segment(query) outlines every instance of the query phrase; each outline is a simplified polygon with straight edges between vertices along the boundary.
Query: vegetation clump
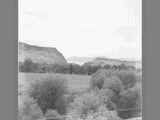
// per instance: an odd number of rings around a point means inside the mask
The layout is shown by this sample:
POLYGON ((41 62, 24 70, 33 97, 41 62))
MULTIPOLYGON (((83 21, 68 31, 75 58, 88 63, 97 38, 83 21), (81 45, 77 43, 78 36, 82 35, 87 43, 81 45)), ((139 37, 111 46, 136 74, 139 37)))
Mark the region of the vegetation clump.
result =
POLYGON ((65 112, 66 105, 65 102, 65 96, 64 96, 66 92, 66 80, 63 78, 59 77, 55 77, 54 80, 52 77, 48 77, 43 80, 44 81, 39 81, 34 84, 32 84, 31 88, 30 95, 37 103, 41 109, 44 115, 48 109, 56 109, 60 114, 64 114, 65 112))

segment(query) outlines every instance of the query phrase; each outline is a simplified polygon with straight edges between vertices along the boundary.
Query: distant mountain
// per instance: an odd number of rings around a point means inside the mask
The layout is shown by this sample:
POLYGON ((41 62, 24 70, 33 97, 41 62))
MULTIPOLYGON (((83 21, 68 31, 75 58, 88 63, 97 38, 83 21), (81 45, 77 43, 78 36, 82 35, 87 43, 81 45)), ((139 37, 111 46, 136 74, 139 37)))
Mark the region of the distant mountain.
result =
POLYGON ((129 60, 125 59, 127 60, 123 59, 116 59, 106 58, 98 57, 93 60, 85 63, 86 64, 94 66, 99 65, 103 66, 107 64, 112 65, 119 65, 123 64, 136 67, 137 68, 141 68, 142 66, 140 65, 142 65, 141 61, 129 60))
POLYGON ((87 62, 94 60, 96 58, 90 57, 78 57, 75 56, 67 58, 67 61, 70 63, 75 63, 81 65, 87 62))
POLYGON ((30 45, 25 43, 19 42, 18 45, 19 43, 18 50, 19 48, 18 53, 18 60, 19 62, 23 62, 24 60, 29 58, 30 59, 34 62, 39 63, 55 64, 66 64, 67 62, 63 55, 55 48, 53 47, 43 47, 34 45, 30 45))
POLYGON ((121 59, 114 59, 103 57, 95 57, 97 58, 91 57, 69 57, 71 58, 67 58, 67 61, 70 63, 74 63, 82 65, 82 64, 86 64, 94 66, 99 65, 103 66, 107 64, 112 65, 119 65, 123 63, 123 64, 128 65, 135 66, 137 68, 141 68, 141 63, 142 65, 141 61, 136 60, 132 59, 123 59, 125 58, 121 59))

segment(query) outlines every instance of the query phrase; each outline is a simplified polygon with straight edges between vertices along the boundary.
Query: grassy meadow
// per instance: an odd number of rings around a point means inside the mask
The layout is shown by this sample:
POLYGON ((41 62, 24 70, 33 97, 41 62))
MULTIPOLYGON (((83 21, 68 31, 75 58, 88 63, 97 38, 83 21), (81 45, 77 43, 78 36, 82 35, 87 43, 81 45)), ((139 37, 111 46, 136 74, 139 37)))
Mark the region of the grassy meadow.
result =
MULTIPOLYGON (((103 100, 102 96, 105 95, 105 98, 109 98, 110 95, 115 95, 114 93, 109 90, 108 92, 108 88, 110 87, 114 88, 111 90, 122 91, 118 94, 122 97, 116 98, 115 97, 115 101, 119 99, 124 104, 117 104, 121 110, 126 109, 134 107, 134 109, 136 108, 133 104, 137 106, 135 102, 136 101, 138 101, 136 91, 139 89, 139 85, 141 85, 141 78, 139 79, 133 77, 135 76, 130 75, 128 71, 123 73, 130 76, 128 76, 128 77, 121 76, 124 80, 127 79, 131 82, 130 80, 136 80, 136 81, 135 85, 131 87, 133 88, 127 90, 123 90, 123 88, 120 88, 121 84, 118 80, 119 79, 114 78, 113 75, 107 78, 106 71, 101 71, 97 72, 94 76, 84 75, 71 74, 51 73, 25 73, 19 72, 18 77, 18 98, 19 110, 20 110, 19 114, 21 114, 19 120, 46 120, 43 116, 45 115, 39 113, 41 113, 39 107, 35 106, 29 94, 29 90, 31 89, 33 84, 42 83, 46 81, 50 78, 49 80, 54 81, 58 78, 62 78, 65 82, 66 90, 65 89, 63 90, 68 92, 63 94, 70 96, 69 97, 69 99, 64 99, 68 101, 67 102, 66 110, 68 115, 69 115, 73 112, 77 111, 79 113, 76 115, 82 115, 86 114, 85 118, 82 118, 85 116, 76 116, 72 115, 73 119, 69 117, 65 119, 61 118, 56 120, 102 120, 106 118, 112 118, 107 120, 124 120, 120 118, 119 118, 116 112, 114 111, 108 111, 108 109, 106 109, 106 105, 109 105, 110 103, 103 100), (113 82, 102 83, 105 84, 109 84, 105 86, 106 87, 94 92, 94 89, 90 89, 91 81, 96 82, 94 83, 97 87, 101 81, 102 78, 105 81, 110 80, 113 82), (98 116, 96 119, 92 118, 94 116, 98 116), (25 118, 25 116, 29 116, 29 118, 25 118), (127 102, 125 106, 124 102, 127 102), (136 86, 136 83, 137 83, 138 86, 136 86), (114 80, 112 81, 112 79, 116 79, 114 80), (23 111, 22 113, 20 112, 23 111)), ((42 85, 39 90, 43 90, 41 91, 37 91, 40 93, 37 94, 44 94, 41 96, 43 100, 45 95, 48 97, 47 95, 50 91, 47 87, 52 87, 54 86, 48 84, 49 85, 45 86, 47 88, 43 89, 42 85), (47 89, 49 90, 48 92, 44 91, 42 91, 47 89)), ((141 72, 137 72, 136 76, 142 77, 141 76, 141 72)), ((59 88, 56 90, 60 90, 61 93, 63 89, 64 88, 59 88)), ((51 112, 50 114, 54 115, 55 113, 58 117, 57 113, 51 112)), ((64 105, 59 105, 63 110, 64 105)), ((60 104, 64 103, 62 100, 60 104)), ((53 84, 57 84, 58 85, 55 81, 53 84)), ((54 103, 53 100, 52 103, 54 103)), ((126 83, 129 84, 131 83, 126 83)), ((123 114, 125 113, 120 113, 123 114)), ((133 113, 128 113, 131 114, 133 113)))
POLYGON ((40 80, 44 80, 42 79, 45 78, 49 76, 53 78, 53 79, 58 76, 60 76, 66 79, 67 83, 67 87, 69 91, 82 91, 88 88, 89 86, 89 81, 91 77, 92 76, 84 75, 80 75, 70 74, 66 74, 50 73, 19 73, 18 77, 19 92, 24 92, 28 90, 29 85, 40 80))

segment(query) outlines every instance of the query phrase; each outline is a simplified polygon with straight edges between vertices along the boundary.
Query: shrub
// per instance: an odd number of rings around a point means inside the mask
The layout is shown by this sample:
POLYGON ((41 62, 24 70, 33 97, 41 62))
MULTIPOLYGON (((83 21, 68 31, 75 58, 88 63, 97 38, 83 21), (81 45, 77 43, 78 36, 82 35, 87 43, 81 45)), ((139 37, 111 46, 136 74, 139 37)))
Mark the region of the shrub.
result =
POLYGON ((112 103, 110 98, 113 96, 113 92, 111 90, 103 89, 100 90, 96 89, 98 90, 93 90, 83 93, 80 95, 75 96, 75 97, 72 103, 70 103, 70 106, 69 106, 67 114, 72 116, 74 118, 84 118, 88 116, 90 114, 95 114, 99 111, 101 107, 108 109, 106 110, 110 110, 112 109, 113 111, 113 107, 114 107, 112 103))
MULTIPOLYGON (((139 111, 141 110, 137 109, 141 104, 142 99, 141 98, 141 94, 140 90, 141 90, 140 78, 138 78, 136 73, 132 71, 109 71, 101 69, 102 70, 98 70, 92 77, 90 83, 91 88, 97 88, 101 90, 106 90, 104 89, 110 90, 114 93, 108 95, 108 94, 103 96, 108 96, 106 97, 111 99, 109 100, 110 104, 108 103, 105 105, 109 105, 109 108, 108 106, 106 107, 110 110, 117 110, 119 116, 123 118, 129 118, 134 116, 141 112, 139 111), (137 82, 138 81, 140 82, 137 82), (130 110, 131 109, 133 110, 130 110)), ((99 94, 101 94, 100 92, 99 94)))
POLYGON ((90 72, 90 66, 85 64, 84 63, 81 67, 81 73, 86 74, 88 74, 89 76, 90 72))
POLYGON ((91 75, 97 71, 97 70, 101 68, 101 66, 97 65, 89 65, 86 63, 82 65, 81 68, 81 74, 86 74, 91 75))
POLYGON ((107 69, 111 69, 111 65, 107 64, 103 66, 105 67, 103 68, 107 69))
POLYGON ((119 68, 123 70, 126 70, 130 67, 123 63, 119 65, 119 68))
POLYGON ((81 66, 77 64, 71 64, 70 67, 71 65, 70 69, 70 73, 77 74, 81 74, 81 66))
POLYGON ((111 90, 109 89, 100 89, 102 90, 98 90, 98 94, 101 100, 105 105, 105 107, 109 110, 115 110, 116 108, 116 107, 115 103, 112 102, 112 98, 117 95, 111 90))
POLYGON ((60 114, 64 114, 65 112, 66 105, 65 104, 64 94, 66 93, 66 80, 63 78, 56 76, 55 78, 51 77, 46 77, 45 79, 34 84, 32 84, 30 94, 31 97, 36 100, 37 103, 40 107, 44 115, 46 113, 47 109, 56 109, 60 114))
POLYGON ((70 104, 70 107, 68 111, 70 112, 74 112, 76 114, 80 117, 85 116, 89 113, 91 112, 95 112, 99 109, 97 108, 103 104, 98 95, 99 94, 94 93, 96 92, 90 91, 92 92, 85 93, 79 96, 79 95, 76 96, 73 102, 73 103, 70 104))
POLYGON ((114 76, 109 77, 111 78, 106 78, 104 82, 103 89, 109 89, 116 93, 117 94, 119 94, 123 89, 123 85, 121 81, 120 81, 118 77, 114 76))
POLYGON ((87 120, 121 120, 118 116, 116 112, 114 111, 110 111, 105 107, 103 106, 101 106, 97 109, 99 110, 95 113, 92 113, 87 116, 86 119, 87 120))
POLYGON ((133 87, 138 80, 138 77, 137 77, 135 72, 131 71, 118 71, 120 72, 116 72, 116 74, 118 77, 122 82, 126 90, 127 89, 133 87))
POLYGON ((34 63, 33 62, 31 59, 26 59, 24 62, 19 64, 19 68, 21 69, 18 69, 22 72, 39 72, 40 69, 38 64, 34 63))
POLYGON ((112 73, 112 71, 109 71, 102 69, 100 70, 99 70, 94 74, 93 75, 90 81, 90 87, 93 88, 98 87, 96 88, 103 89, 101 88, 106 89, 110 89, 114 92, 118 94, 123 90, 123 85, 119 78, 112 73))
POLYGON ((137 117, 137 116, 141 111, 141 105, 142 99, 140 88, 138 88, 139 86, 137 85, 125 91, 120 94, 120 97, 117 104, 118 114, 120 117, 125 119, 133 117, 137 117))
POLYGON ((84 117, 79 117, 72 114, 67 114, 66 120, 121 120, 118 116, 116 112, 114 111, 110 111, 106 108, 104 106, 100 106, 97 110, 97 112, 93 113, 94 112, 89 113, 84 117))
POLYGON ((18 119, 21 120, 40 120, 38 119, 43 118, 43 115, 41 110, 34 100, 30 98, 27 96, 24 100, 22 104, 18 106, 19 110, 18 108, 18 119))
POLYGON ((108 72, 108 71, 103 69, 99 69, 97 72, 92 75, 90 82, 90 88, 92 88, 92 89, 97 87, 98 89, 102 89, 103 87, 104 82, 107 77, 110 77, 110 72, 108 72))

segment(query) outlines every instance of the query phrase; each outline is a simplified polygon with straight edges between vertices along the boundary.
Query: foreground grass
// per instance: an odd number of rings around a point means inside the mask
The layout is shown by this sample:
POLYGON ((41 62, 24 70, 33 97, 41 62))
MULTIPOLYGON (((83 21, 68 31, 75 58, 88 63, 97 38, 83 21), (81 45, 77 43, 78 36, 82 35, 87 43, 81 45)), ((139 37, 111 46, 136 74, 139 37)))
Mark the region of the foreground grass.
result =
MULTIPOLYGON (((66 82, 67 80, 66 85, 67 87, 70 92, 78 92, 85 90, 83 91, 87 92, 85 91, 88 87, 89 89, 89 84, 90 84, 89 82, 91 77, 90 76, 82 75, 77 75, 63 74, 45 73, 19 73, 18 86, 19 84, 19 92, 22 94, 19 94, 19 106, 23 106, 24 104, 23 105, 23 100, 29 99, 27 95, 26 97, 25 94, 27 94, 29 89, 30 84, 38 81, 45 81, 47 80, 43 78, 47 78, 49 77, 53 78, 53 80, 58 76, 65 78, 66 82)), ((93 100, 95 99, 92 99, 96 97, 96 95, 93 95, 93 98, 89 97, 90 98, 86 101, 88 102, 87 104, 91 103, 90 99, 93 100)), ((79 104, 79 95, 84 95, 82 94, 84 93, 80 94, 79 93, 77 94, 78 96, 78 100, 76 98, 76 102, 78 101, 79 104)), ((83 106, 82 107, 82 108, 87 106, 85 105, 83 106)), ((82 100, 82 106, 84 102, 83 103, 83 99, 82 100)), ((81 106, 81 100, 80 102, 80 106, 81 106)), ((95 105, 96 101, 95 103, 93 102, 94 104, 92 105, 95 105)), ((85 98, 84 98, 85 101, 87 99, 85 98)), ((89 93, 87 96, 90 95, 89 93)), ((67 92, 68 96, 70 93, 68 94, 67 92)), ((137 120, 137 119, 138 118, 134 119, 137 120)), ((52 81, 52 79, 50 80, 52 81)), ((41 88, 43 88, 42 86, 41 88)), ((82 96, 82 98, 84 97, 82 96)), ((74 106, 76 106, 75 104, 74 106)), ((77 107, 76 108, 77 110, 77 107)), ((72 112, 72 109, 71 110, 72 112)))

